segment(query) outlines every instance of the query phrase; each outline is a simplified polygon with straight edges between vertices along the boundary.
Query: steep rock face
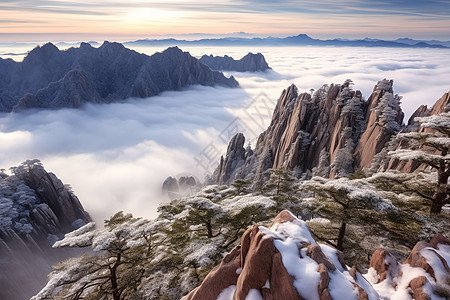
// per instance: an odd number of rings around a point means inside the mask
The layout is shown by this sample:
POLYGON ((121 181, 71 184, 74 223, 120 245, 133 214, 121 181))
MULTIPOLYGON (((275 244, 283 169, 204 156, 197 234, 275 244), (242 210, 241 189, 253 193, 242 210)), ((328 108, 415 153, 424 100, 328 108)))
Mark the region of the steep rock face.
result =
POLYGON ((50 43, 32 50, 20 64, 6 60, 0 60, 0 66, 4 67, 0 72, 0 111, 8 112, 13 109, 17 110, 36 107, 43 108, 78 107, 87 102, 96 103, 106 103, 133 97, 138 97, 142 98, 156 95, 167 90, 178 90, 190 85, 196 85, 237 87, 239 83, 232 77, 227 79, 221 72, 213 71, 186 52, 181 51, 178 47, 169 48, 163 52, 148 56, 128 49, 118 43, 104 42, 99 48, 95 48, 83 42, 79 48, 72 48, 62 51, 50 43))
POLYGON ((270 227, 254 226, 246 231, 242 237, 240 246, 236 248, 223 259, 222 263, 211 271, 200 286, 183 298, 183 300, 212 299, 227 299, 242 300, 252 298, 257 299, 300 299, 378 299, 378 295, 366 280, 355 270, 348 270, 343 259, 343 254, 326 245, 319 245, 314 241, 308 228, 304 222, 296 218, 287 211, 283 211, 274 220, 270 227))
POLYGON ((16 112, 29 108, 41 108, 54 109, 66 107, 69 108, 78 108, 87 103, 101 103, 103 102, 100 96, 95 89, 94 85, 89 80, 85 72, 78 70, 69 71, 60 81, 50 83, 46 88, 41 89, 34 95, 28 94, 23 98, 14 106, 13 111, 16 112))
POLYGON ((266 61, 264 57, 261 53, 253 54, 254 53, 249 53, 243 57, 239 60, 236 60, 231 57, 226 55, 222 57, 218 56, 209 55, 204 55, 200 58, 200 62, 208 66, 213 70, 223 70, 243 72, 247 72, 266 71, 270 68, 266 61))
POLYGON ((0 266, 3 275, 0 275, 0 282, 2 286, 0 293, 0 299, 27 299, 41 288, 45 282, 46 274, 51 270, 51 266, 57 262, 79 252, 51 248, 52 244, 66 233, 78 228, 91 221, 89 214, 84 210, 78 199, 53 173, 49 173, 36 161, 29 161, 14 169, 14 175, 0 177, 0 258, 0 266))
POLYGON ((308 93, 299 94, 294 84, 283 91, 274 110, 271 123, 267 129, 259 137, 252 158, 247 158, 243 166, 227 173, 236 175, 220 182, 229 183, 236 178, 246 178, 258 181, 263 180, 263 172, 269 168, 275 168, 298 169, 302 172, 315 172, 324 176, 345 176, 353 172, 358 168, 370 166, 374 156, 382 150, 391 137, 399 131, 402 124, 403 114, 400 108, 400 98, 393 94, 392 81, 384 79, 378 82, 368 101, 363 100, 361 92, 352 90, 351 86, 352 82, 348 80, 340 85, 324 85, 312 95, 308 93))
POLYGON ((400 107, 400 106, 377 109, 383 99, 389 95, 393 95, 393 81, 384 80, 377 84, 368 100, 366 114, 367 126, 358 143, 355 150, 355 154, 358 167, 363 168, 369 168, 375 155, 380 153, 392 136, 398 132, 401 128, 404 115, 400 107), (393 121, 392 123, 396 126, 391 126, 386 122, 380 122, 382 118, 383 113, 389 114, 389 108, 391 113, 394 113, 393 121))
POLYGON ((232 138, 228 146, 225 158, 222 156, 218 167, 213 176, 219 184, 223 184, 229 182, 230 178, 234 178, 235 177, 233 173, 235 171, 241 166, 245 163, 246 154, 246 150, 244 148, 245 138, 242 133, 238 133, 232 138))
POLYGON ((366 277, 372 284, 382 297, 423 300, 428 299, 448 299, 450 296, 450 270, 449 266, 450 258, 450 240, 437 233, 429 243, 422 241, 417 243, 406 260, 401 264, 388 252, 383 249, 377 249, 372 256, 369 271, 366 277))

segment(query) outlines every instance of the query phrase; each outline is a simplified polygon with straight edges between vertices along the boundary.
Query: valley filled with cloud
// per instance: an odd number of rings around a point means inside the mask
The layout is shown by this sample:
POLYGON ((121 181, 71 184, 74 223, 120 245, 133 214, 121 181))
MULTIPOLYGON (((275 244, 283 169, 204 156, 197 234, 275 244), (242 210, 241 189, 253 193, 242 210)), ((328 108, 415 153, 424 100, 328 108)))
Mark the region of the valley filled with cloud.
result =
MULTIPOLYGON (((226 72, 227 76, 234 75, 242 87, 237 89, 194 86, 183 91, 165 92, 158 96, 145 99, 132 99, 119 103, 96 105, 87 105, 81 109, 63 109, 55 111, 29 111, 24 113, 0 115, 0 166, 5 169, 19 164, 26 159, 39 158, 47 169, 53 172, 66 183, 71 185, 86 209, 97 220, 103 220, 120 210, 132 213, 136 216, 155 217, 157 205, 166 200, 161 191, 161 185, 166 177, 188 172, 203 180, 206 170, 195 160, 208 145, 214 145, 216 160, 206 162, 213 166, 218 165, 219 153, 224 154, 228 137, 233 130, 233 122, 239 120, 247 130, 245 134, 254 147, 255 138, 270 121, 270 113, 283 89, 294 83, 301 93, 320 88, 323 84, 342 83, 349 78, 354 81, 354 88, 362 91, 364 97, 368 98, 376 82, 384 78, 394 79, 394 91, 402 96, 402 107, 405 113, 404 123, 420 104, 431 105, 450 89, 450 52, 446 49, 341 48, 327 47, 260 47, 256 49, 233 47, 188 47, 182 49, 199 58, 202 54, 229 55, 237 59, 249 52, 262 52, 272 70, 266 72, 246 73, 226 72), (255 115, 260 122, 255 122, 255 115)), ((151 54, 164 48, 135 48, 139 52, 151 54)))

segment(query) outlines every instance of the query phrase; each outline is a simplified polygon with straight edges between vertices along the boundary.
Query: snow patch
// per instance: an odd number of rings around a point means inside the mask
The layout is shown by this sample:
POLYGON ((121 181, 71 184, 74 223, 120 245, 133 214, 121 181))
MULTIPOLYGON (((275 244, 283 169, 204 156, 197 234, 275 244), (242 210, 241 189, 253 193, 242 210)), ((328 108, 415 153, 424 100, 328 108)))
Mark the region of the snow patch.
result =
POLYGON ((236 285, 232 285, 228 287, 222 290, 222 291, 219 295, 216 300, 233 300, 233 297, 236 289, 236 285))
POLYGON ((245 299, 246 300, 263 300, 263 298, 259 290, 255 289, 250 289, 249 293, 248 294, 245 299))

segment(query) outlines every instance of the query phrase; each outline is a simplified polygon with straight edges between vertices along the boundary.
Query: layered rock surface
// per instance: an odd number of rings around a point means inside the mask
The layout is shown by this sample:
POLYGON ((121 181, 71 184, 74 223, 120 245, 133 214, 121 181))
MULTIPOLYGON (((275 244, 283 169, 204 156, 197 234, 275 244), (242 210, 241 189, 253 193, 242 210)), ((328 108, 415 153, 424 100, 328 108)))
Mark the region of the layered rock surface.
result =
POLYGON ((27 299, 41 288, 45 283, 46 274, 51 270, 51 266, 59 261, 80 252, 51 248, 52 244, 57 240, 62 238, 64 234, 80 227, 91 221, 89 214, 85 211, 77 197, 52 173, 47 172, 42 166, 34 161, 29 161, 14 169, 15 175, 8 176, 4 175, 0 177, 0 267, 2 271, 0 275, 0 299, 27 299))
POLYGON ((30 108, 44 108, 79 107, 85 103, 106 103, 133 97, 143 98, 156 95, 166 90, 177 90, 190 85, 196 85, 237 87, 238 83, 233 77, 227 78, 221 73, 210 69, 188 53, 183 51, 176 47, 169 48, 163 52, 148 56, 128 49, 118 43, 105 42, 97 49, 86 43, 82 43, 79 48, 72 48, 62 51, 50 43, 34 49, 20 62, 0 59, 0 111, 6 112, 30 108))
POLYGON ((261 53, 253 54, 254 53, 249 53, 237 61, 231 57, 226 55, 222 57, 220 56, 204 55, 200 58, 200 62, 208 66, 213 70, 223 70, 230 71, 247 72, 266 71, 270 68, 266 61, 264 57, 261 53))
POLYGON ((303 299, 378 299, 378 295, 368 282, 354 269, 348 269, 344 262, 342 253, 326 245, 317 244, 313 238, 305 222, 298 219, 287 211, 283 211, 274 220, 268 228, 256 225, 247 230, 242 237, 240 246, 231 251, 218 266, 211 271, 200 286, 183 298, 183 300, 212 299, 228 300, 261 299, 284 299, 288 300, 303 299))
POLYGON ((372 256, 369 271, 365 277, 371 282, 380 295, 385 299, 414 299, 418 300, 433 299, 449 299, 450 295, 450 240, 437 233, 429 243, 422 241, 417 243, 406 260, 401 264, 390 253, 383 249, 377 249, 372 256))

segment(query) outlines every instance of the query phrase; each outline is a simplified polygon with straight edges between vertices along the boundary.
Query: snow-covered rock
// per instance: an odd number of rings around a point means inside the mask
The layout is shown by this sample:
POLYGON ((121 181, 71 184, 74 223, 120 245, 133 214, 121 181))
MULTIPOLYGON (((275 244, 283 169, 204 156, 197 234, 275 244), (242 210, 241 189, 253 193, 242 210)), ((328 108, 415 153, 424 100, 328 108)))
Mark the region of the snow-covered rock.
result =
POLYGON ((258 299, 349 299, 379 299, 378 294, 364 277, 354 269, 347 269, 342 252, 325 245, 320 245, 316 243, 308 227, 304 221, 298 219, 287 211, 282 211, 268 227, 254 225, 245 232, 241 240, 241 245, 236 247, 224 258, 222 262, 211 271, 200 286, 189 293, 183 300, 211 299, 231 300, 258 299))
POLYGON ((372 256, 369 271, 365 276, 372 284, 382 298, 383 299, 425 300, 426 299, 449 299, 450 295, 450 240, 437 233, 430 242, 421 241, 417 243, 406 260, 401 265, 390 253, 383 249, 377 249, 372 256))

